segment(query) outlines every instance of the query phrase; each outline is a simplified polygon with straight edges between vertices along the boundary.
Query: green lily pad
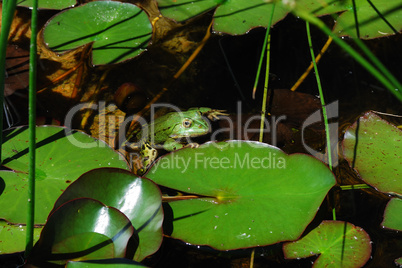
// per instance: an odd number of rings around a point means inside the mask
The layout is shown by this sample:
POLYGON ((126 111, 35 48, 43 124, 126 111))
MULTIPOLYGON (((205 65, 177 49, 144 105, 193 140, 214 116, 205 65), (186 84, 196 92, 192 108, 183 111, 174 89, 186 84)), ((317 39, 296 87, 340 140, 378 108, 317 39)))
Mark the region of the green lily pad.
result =
POLYGON ((368 112, 350 127, 346 132, 342 144, 344 157, 349 163, 360 175, 363 180, 377 189, 382 192, 402 195, 402 131, 381 118, 372 112, 368 112))
POLYGON ((81 198, 70 201, 64 204, 51 214, 46 225, 44 227, 39 240, 35 245, 28 258, 28 262, 43 267, 44 263, 48 262, 60 265, 64 265, 69 260, 91 260, 109 258, 121 258, 125 256, 127 244, 134 233, 134 229, 130 221, 126 216, 116 209, 108 207, 96 200, 85 198, 81 198))
POLYGON ((394 34, 402 30, 402 10, 400 7, 400 0, 392 0, 388 1, 378 0, 371 1, 363 0, 334 0, 315 1, 301 0, 296 2, 297 7, 296 12, 296 16, 298 10, 307 11, 311 13, 315 16, 319 16, 343 12, 336 19, 335 25, 333 31, 340 36, 349 36, 356 37, 356 28, 355 13, 353 9, 353 3, 356 7, 356 13, 359 24, 358 23, 359 36, 363 39, 370 39, 379 37, 383 37, 394 34))
MULTIPOLYGON (((41 0, 39 1, 38 2, 38 8, 45 9, 54 9, 58 10, 74 6, 77 3, 76 0, 41 0)), ((28 7, 32 7, 33 5, 33 1, 35 0, 17 0, 17 4, 20 6, 28 7)))
MULTIPOLYGON (((400 0, 381 1, 351 0, 330 0, 316 1, 301 0, 297 1, 276 1, 275 11, 272 23, 274 24, 284 18, 289 11, 293 10, 297 13, 299 11, 306 11, 311 13, 315 16, 319 16, 338 13, 344 11, 336 20, 334 32, 341 36, 349 35, 355 37, 356 35, 356 26, 353 8, 353 2, 355 2, 357 9, 357 15, 359 26, 360 38, 367 39, 387 36, 402 31, 402 10, 400 7, 400 0)), ((175 1, 167 0, 157 0, 160 9, 163 15, 178 21, 183 21, 215 8, 214 21, 213 28, 215 32, 232 34, 233 35, 246 33, 253 28, 258 26, 267 27, 269 18, 273 4, 263 0, 254 0, 244 1, 234 0, 230 1, 220 0, 207 0, 201 1, 179 0, 175 1)))
POLYGON ((145 176, 161 185, 194 195, 199 197, 186 200, 169 202, 173 215, 171 236, 185 241, 191 244, 208 245, 217 249, 224 250, 272 244, 281 241, 297 239, 315 215, 323 199, 329 190, 335 183, 334 176, 323 163, 310 156, 299 154, 287 155, 278 148, 263 143, 239 141, 230 141, 215 143, 207 143, 197 148, 186 148, 161 157, 151 168, 145 176))
POLYGON ((163 215, 161 203, 162 201, 161 194, 158 187, 150 180, 137 177, 132 173, 123 169, 111 168, 101 168, 92 170, 84 174, 77 180, 69 186, 56 202, 54 209, 71 200, 83 197, 92 198, 99 201, 108 206, 116 208, 128 217, 136 230, 139 238, 139 244, 134 259, 140 261, 147 256, 152 254, 159 248, 162 241, 162 227, 163 215))
MULTIPOLYGON (((236 1, 214 0, 197 1, 181 0, 174 1, 168 0, 157 0, 159 8, 162 14, 177 21, 183 21, 203 13, 216 7, 217 7, 214 16, 213 31, 219 33, 227 33, 233 35, 245 34, 253 28, 261 26, 266 27, 269 22, 269 15, 271 12, 273 4, 271 3, 268 4, 261 0, 236 1)), ((284 18, 288 12, 287 8, 281 5, 277 5, 274 12, 273 24, 284 18)))
POLYGON ((402 199, 396 198, 392 198, 388 203, 385 210, 384 214, 384 218, 381 224, 382 226, 387 228, 392 229, 399 231, 402 231, 402 199))
MULTIPOLYGON (((19 252, 24 251, 26 246, 26 225, 9 225, 6 221, 0 220, 0 254, 7 254, 19 252)), ((39 239, 40 233, 43 227, 34 228, 34 236, 33 238, 35 243, 39 239)))
POLYGON ((123 258, 120 258, 116 259, 108 259, 100 260, 78 261, 69 261, 66 266, 66 268, 94 268, 109 267, 116 268, 145 267, 145 266, 137 262, 123 258))
MULTIPOLYGON (((361 0, 356 0, 355 2, 357 10, 358 27, 361 39, 370 39, 379 37, 383 37, 395 34, 402 30, 402 15, 401 0, 386 0, 388 1, 380 0, 373 1, 361 0), (380 13, 383 18, 381 18, 377 11, 380 13)), ((347 36, 357 37, 356 32, 356 23, 353 8, 353 0, 348 0, 342 4, 347 7, 347 11, 341 14, 338 19, 333 31, 341 36, 349 35, 347 36)))
POLYGON ((145 50, 151 38, 152 32, 152 26, 146 14, 137 6, 127 3, 123 3, 111 1, 95 1, 59 13, 48 21, 43 32, 45 42, 49 48, 57 52, 61 52, 74 49, 92 42, 92 63, 96 65, 116 63, 136 57, 145 50))
MULTIPOLYGON (((70 130, 66 128, 53 126, 43 126, 36 129, 37 146, 36 153, 36 186, 35 209, 35 224, 44 224, 49 213, 57 199, 67 187, 82 174, 92 169, 102 167, 116 167, 129 170, 128 164, 121 155, 115 151, 102 141, 97 140, 81 132, 70 130)), ((0 170, 0 185, 3 185, 0 197, 0 207, 5 208, 0 211, 0 217, 12 223, 25 223, 26 219, 28 180, 28 165, 29 161, 28 152, 28 130, 26 126, 3 132, 2 164, 16 172, 0 170)))
POLYGON ((284 254, 286 259, 304 258, 316 255, 320 255, 314 263, 313 267, 354 267, 358 268, 363 266, 369 259, 371 254, 371 245, 370 238, 366 232, 361 228, 353 225, 353 224, 341 221, 323 221, 320 225, 298 241, 285 243, 283 247, 284 254))

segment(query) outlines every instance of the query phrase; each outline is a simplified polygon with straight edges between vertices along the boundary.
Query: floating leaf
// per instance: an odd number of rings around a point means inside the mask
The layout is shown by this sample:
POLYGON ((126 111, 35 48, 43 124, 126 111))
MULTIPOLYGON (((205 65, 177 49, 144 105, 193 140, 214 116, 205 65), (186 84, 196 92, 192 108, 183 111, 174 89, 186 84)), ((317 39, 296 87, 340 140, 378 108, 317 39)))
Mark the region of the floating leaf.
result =
POLYGON ((83 197, 92 198, 101 202, 106 205, 117 209, 127 216, 138 233, 139 243, 134 259, 140 261, 147 256, 155 252, 159 247, 162 241, 162 228, 163 214, 161 204, 161 194, 158 187, 150 180, 136 177, 133 173, 122 169, 110 168, 100 168, 88 172, 82 175, 79 179, 72 183, 60 197, 55 204, 55 209, 70 200, 83 197))
POLYGON ((147 15, 139 8, 133 4, 108 1, 95 1, 84 5, 61 12, 52 18, 46 25, 44 31, 44 39, 49 48, 57 52, 61 52, 79 47, 92 42, 92 61, 94 65, 117 63, 137 56, 143 52, 151 39, 152 27, 147 15))
MULTIPOLYGON (((157 0, 159 8, 163 15, 178 21, 183 21, 217 7, 214 16, 213 31, 220 33, 226 33, 234 35, 245 34, 253 28, 261 26, 266 27, 269 21, 269 15, 271 12, 273 4, 271 3, 267 4, 266 1, 258 0, 239 1, 211 0, 196 1, 182 0, 173 1, 171 0, 157 0)), ((274 24, 285 17, 288 9, 281 5, 276 5, 273 22, 274 24)))
POLYGON ((61 265, 65 264, 68 260, 91 260, 109 258, 121 258, 125 256, 127 244, 129 240, 134 233, 134 229, 126 216, 116 209, 108 207, 96 200, 84 198, 76 199, 64 204, 51 214, 46 225, 44 227, 39 240, 35 245, 28 259, 28 262, 43 267, 44 263, 52 263, 61 265))
MULTIPOLYGON (((0 254, 7 254, 24 251, 26 244, 26 225, 11 225, 1 219, 0 224, 0 254)), ((39 238, 42 227, 34 228, 34 242, 36 242, 39 238)))
MULTIPOLYGON (((381 1, 381 0, 372 1, 360 0, 330 0, 316 1, 300 0, 298 1, 279 1, 275 2, 275 11, 272 23, 274 24, 284 18, 289 11, 295 10, 296 14, 301 11, 311 13, 315 16, 319 16, 338 13, 344 11, 336 20, 334 32, 341 36, 349 35, 355 37, 356 31, 355 13, 353 10, 353 3, 356 7, 356 13, 359 24, 358 28, 360 34, 360 38, 367 39, 386 36, 400 32, 402 29, 402 12, 400 0, 381 1)), ((214 21, 213 28, 215 32, 232 34, 233 35, 246 33, 253 28, 260 26, 267 27, 273 4, 265 0, 252 0, 246 1, 204 0, 200 1, 180 0, 157 0, 161 11, 163 15, 178 21, 186 20, 217 7, 214 16, 214 21)))
POLYGON ((293 242, 285 243, 283 247, 284 254, 286 259, 303 258, 318 255, 320 255, 314 263, 313 267, 353 267, 360 268, 367 262, 370 257, 371 251, 371 247, 370 238, 366 232, 361 228, 349 223, 340 221, 324 221, 317 227, 300 240, 293 242))
POLYGON ((402 231, 402 199, 396 198, 392 198, 388 203, 385 210, 384 214, 384 218, 381 224, 384 227, 391 229, 402 231))
MULTIPOLYGON (((38 2, 38 6, 39 8, 48 9, 55 9, 57 10, 66 8, 74 6, 76 4, 76 0, 41 0, 39 1, 38 2)), ((33 6, 33 1, 35 0, 17 0, 17 4, 20 6, 31 7, 33 6)))
POLYGON ((333 31, 340 36, 349 35, 347 36, 357 37, 356 32, 356 26, 355 15, 353 9, 353 3, 354 1, 357 8, 357 13, 359 37, 363 39, 368 39, 387 36, 395 34, 402 30, 402 8, 400 0, 373 0, 369 1, 365 0, 360 0, 352 1, 354 0, 343 1, 337 0, 347 8, 347 11, 341 14, 338 19, 333 31))
POLYGON ((171 236, 185 241, 192 244, 203 245, 209 245, 220 250, 224 250, 272 244, 280 241, 297 239, 301 235, 305 228, 314 217, 322 201, 328 191, 335 183, 334 176, 324 164, 310 156, 299 154, 287 155, 277 148, 266 144, 256 142, 230 141, 228 142, 208 143, 196 148, 186 148, 167 155, 159 159, 145 176, 161 185, 194 195, 199 197, 185 200, 169 202, 173 215, 171 236))
POLYGON ((368 112, 350 127, 345 133, 343 143, 343 153, 350 166, 354 167, 358 172, 363 180, 374 187, 381 192, 392 193, 402 195, 402 131, 381 118, 372 112, 368 112))
MULTIPOLYGON (((127 163, 120 154, 116 152, 102 141, 97 140, 81 132, 70 130, 66 128, 53 126, 36 127, 36 189, 35 212, 35 224, 44 224, 49 213, 57 199, 68 185, 75 180, 82 174, 92 169, 102 167, 116 167, 129 170, 127 163)), ((3 186, 3 190, 0 194, 0 207, 8 208, 0 211, 0 217, 12 223, 26 223, 26 202, 28 187, 28 146, 29 136, 27 127, 22 127, 3 132, 2 164, 17 172, 0 170, 0 182, 3 186)))

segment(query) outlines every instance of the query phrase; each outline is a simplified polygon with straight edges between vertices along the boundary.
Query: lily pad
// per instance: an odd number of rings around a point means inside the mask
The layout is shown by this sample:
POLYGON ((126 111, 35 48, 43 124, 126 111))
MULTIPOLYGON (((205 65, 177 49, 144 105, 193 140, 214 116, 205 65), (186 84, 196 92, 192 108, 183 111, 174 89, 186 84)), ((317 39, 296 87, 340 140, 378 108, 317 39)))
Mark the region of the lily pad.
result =
MULTIPOLYGON (((402 29, 402 10, 400 7, 400 0, 394 0, 386 1, 378 0, 374 1, 358 0, 334 0, 313 1, 303 0, 297 1, 276 1, 275 11, 272 23, 275 24, 286 16, 288 12, 293 10, 297 13, 299 11, 306 11, 311 13, 315 16, 319 16, 338 13, 344 11, 336 20, 334 32, 341 36, 349 35, 355 37, 356 35, 356 26, 353 8, 353 1, 355 4, 359 27, 360 38, 367 39, 386 36, 400 32, 402 29)), ((230 1, 220 0, 205 0, 201 1, 179 0, 175 1, 169 0, 157 0, 158 4, 163 15, 178 21, 183 21, 215 8, 214 21, 213 28, 215 32, 232 34, 233 35, 246 33, 253 28, 258 26, 267 27, 269 18, 273 4, 265 0, 254 0, 244 1, 234 0, 230 1)))
MULTIPOLYGON (((38 8, 43 9, 55 9, 57 10, 66 8, 74 6, 77 3, 76 0, 42 0, 38 1, 38 8)), ((33 1, 35 0, 17 0, 17 4, 20 6, 28 7, 32 7, 33 5, 33 1)))
POLYGON ((402 231, 402 199, 396 198, 392 198, 388 203, 385 210, 384 214, 384 218, 381 224, 382 226, 387 228, 392 229, 399 231, 402 231))
MULTIPOLYGON (((67 187, 81 175, 92 169, 102 167, 116 167, 129 170, 128 164, 121 155, 115 151, 102 141, 97 140, 81 132, 73 131, 63 127, 49 126, 45 126, 36 128, 36 187, 35 210, 35 224, 44 224, 49 213, 57 199, 67 187)), ((7 208, 0 211, 0 217, 12 223, 26 223, 26 202, 28 187, 28 142, 29 138, 27 127, 21 127, 4 132, 2 150, 2 165, 15 171, 0 171, 0 183, 3 187, 0 193, 0 207, 7 208)))
POLYGON ((64 204, 51 214, 46 225, 44 227, 39 240, 35 245, 28 258, 28 262, 42 267, 46 263, 51 263, 61 265, 65 264, 69 260, 89 260, 109 258, 121 258, 125 256, 127 244, 129 240, 134 233, 134 229, 126 216, 116 209, 108 207, 96 200, 84 198, 80 198, 64 204))
POLYGON ((301 10, 310 12, 315 16, 319 16, 343 12, 337 17, 333 32, 340 36, 348 36, 357 37, 356 33, 359 29, 359 37, 363 39, 371 39, 396 34, 402 30, 402 11, 399 0, 392 0, 388 1, 378 0, 371 1, 363 0, 334 0, 315 1, 301 0, 296 2, 298 10, 301 10), (358 20, 358 27, 356 27, 355 12, 358 20), (353 8, 354 4, 356 8, 356 13, 353 8))
POLYGON ((139 244, 134 259, 140 261, 147 256, 152 254, 159 248, 162 241, 162 227, 163 215, 161 203, 162 201, 161 194, 158 187, 150 180, 138 177, 126 170, 114 168, 100 168, 88 172, 84 174, 77 180, 69 186, 56 202, 54 209, 71 200, 83 197, 92 198, 99 201, 108 206, 116 208, 129 218, 136 231, 139 238, 139 244))
MULTIPOLYGON (((11 225, 1 219, 0 224, 0 254, 7 254, 19 252, 24 251, 26 244, 26 225, 11 225)), ((34 228, 34 236, 33 238, 35 243, 39 239, 40 233, 43 227, 34 228)))
MULTIPOLYGON (((269 16, 273 7, 273 3, 267 3, 261 0, 236 1, 214 0, 198 1, 180 0, 176 1, 166 0, 157 0, 161 13, 165 16, 173 19, 177 21, 183 21, 217 7, 214 16, 213 31, 217 33, 227 33, 233 35, 245 34, 255 27, 266 27, 269 22, 269 16)), ((289 9, 281 5, 276 5, 275 11, 273 19, 273 24, 284 18, 289 9)))
POLYGON ((49 48, 56 52, 62 52, 73 49, 92 42, 92 61, 94 65, 117 63, 137 56, 145 50, 151 38, 152 32, 152 26, 146 14, 137 6, 127 3, 123 3, 111 1, 95 1, 59 13, 48 21, 43 32, 45 42, 49 48))
MULTIPOLYGON (((383 37, 395 34, 402 30, 402 15, 401 0, 374 0, 369 1, 365 0, 356 0, 355 2, 357 13, 359 37, 363 39, 370 39, 379 37, 383 37)), ((342 3, 347 9, 347 11, 341 14, 338 19, 333 31, 340 36, 349 35, 347 36, 357 37, 356 32, 356 23, 353 8, 353 0, 349 0, 342 3)))
POLYGON ((272 244, 282 241, 296 239, 301 235, 305 228, 314 217, 322 201, 331 187, 335 184, 334 176, 323 163, 310 156, 301 154, 287 155, 279 149, 264 143, 239 141, 227 141, 229 142, 207 143, 197 148, 187 148, 176 151, 161 158, 152 166, 146 176, 161 185, 193 195, 191 199, 169 202, 173 214, 172 219, 172 231, 167 233, 175 238, 181 239, 190 244, 207 245, 220 250, 224 250, 272 244))
POLYGON ((402 131, 393 125, 382 119, 377 115, 369 111, 350 127, 346 132, 342 143, 343 147, 343 153, 345 158, 354 169, 357 170, 363 180, 377 189, 382 192, 402 195, 402 131))
POLYGON ((320 255, 314 263, 313 267, 361 267, 369 260, 371 252, 371 245, 370 238, 366 232, 361 228, 347 222, 337 221, 324 221, 317 227, 300 240, 293 242, 285 243, 283 247, 284 254, 286 259, 303 258, 318 255, 320 255))

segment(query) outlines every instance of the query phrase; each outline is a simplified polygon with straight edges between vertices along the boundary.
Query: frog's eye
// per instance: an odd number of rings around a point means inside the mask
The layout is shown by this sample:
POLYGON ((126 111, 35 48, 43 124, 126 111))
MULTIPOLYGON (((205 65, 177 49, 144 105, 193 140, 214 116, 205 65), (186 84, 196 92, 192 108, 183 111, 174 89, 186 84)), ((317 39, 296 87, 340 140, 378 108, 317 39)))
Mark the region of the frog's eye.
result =
POLYGON ((191 127, 192 123, 192 120, 190 119, 184 119, 182 123, 182 125, 186 128, 187 128, 191 127))

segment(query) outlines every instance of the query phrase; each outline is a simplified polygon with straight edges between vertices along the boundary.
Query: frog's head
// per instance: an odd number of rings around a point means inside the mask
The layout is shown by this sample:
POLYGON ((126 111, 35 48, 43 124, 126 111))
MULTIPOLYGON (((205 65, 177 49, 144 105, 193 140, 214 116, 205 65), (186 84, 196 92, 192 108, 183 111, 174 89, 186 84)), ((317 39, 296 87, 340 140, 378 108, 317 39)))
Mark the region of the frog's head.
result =
POLYGON ((180 138, 189 137, 193 137, 202 135, 206 134, 211 131, 210 130, 210 126, 208 122, 202 118, 195 118, 183 117, 180 124, 176 124, 170 136, 171 137, 175 139, 180 138))

